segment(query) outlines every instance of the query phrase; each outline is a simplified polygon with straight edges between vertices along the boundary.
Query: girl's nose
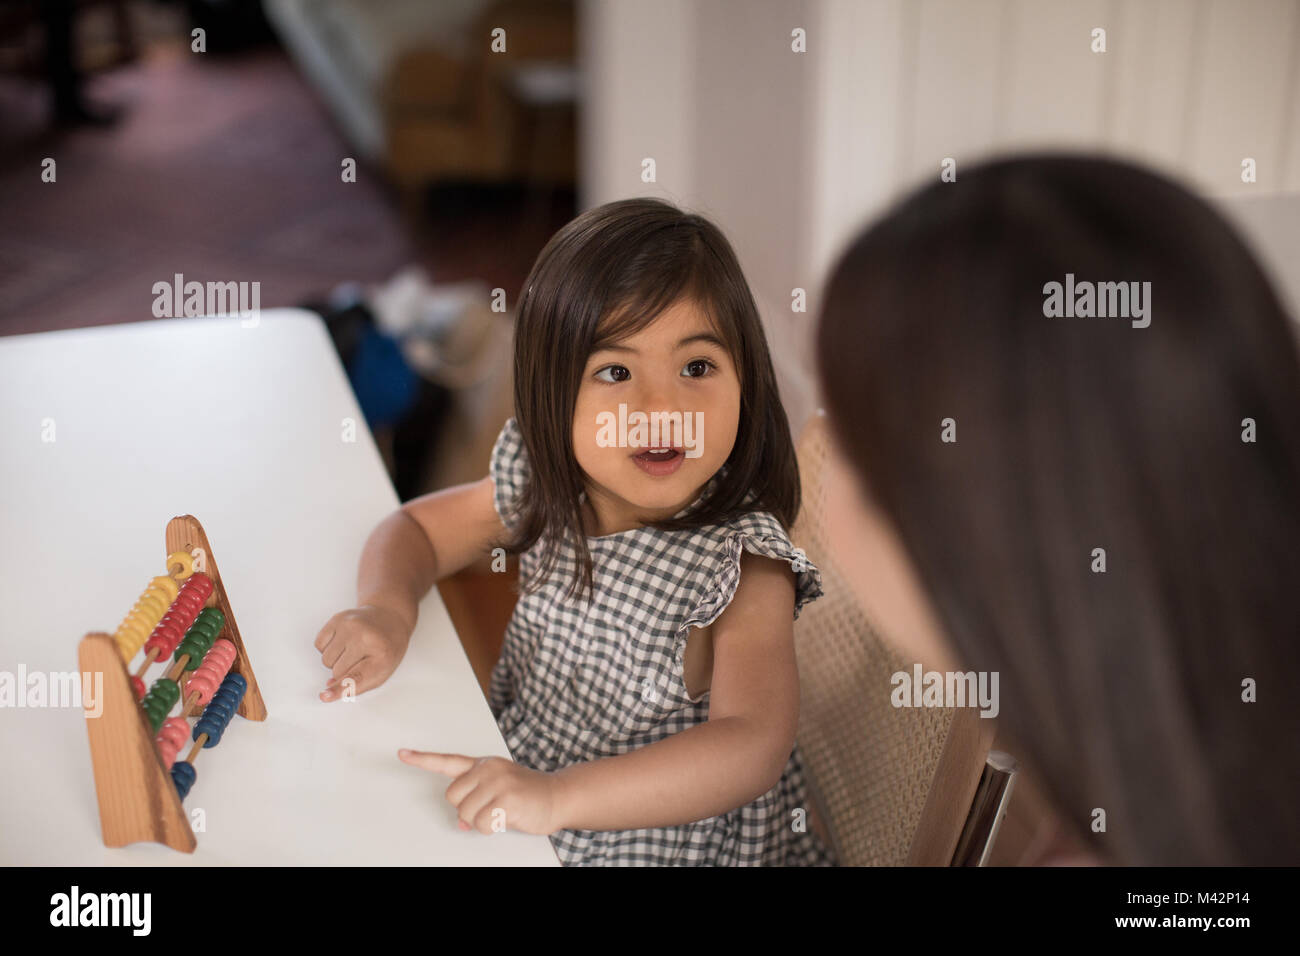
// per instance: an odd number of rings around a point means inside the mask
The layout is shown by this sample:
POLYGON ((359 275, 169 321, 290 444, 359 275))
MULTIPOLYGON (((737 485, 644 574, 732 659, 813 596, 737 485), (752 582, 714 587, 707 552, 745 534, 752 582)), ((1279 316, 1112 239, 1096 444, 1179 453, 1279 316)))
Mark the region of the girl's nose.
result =
POLYGON ((699 396, 691 387, 691 380, 681 375, 662 372, 660 374, 648 376, 644 375, 637 382, 638 388, 635 396, 639 409, 647 413, 658 411, 671 412, 675 411, 682 412, 688 411, 693 403, 698 404, 699 396))
POLYGON ((657 412, 668 412, 681 410, 676 387, 667 385, 661 382, 654 382, 643 386, 635 397, 636 403, 635 407, 630 406, 628 411, 637 410, 642 411, 648 415, 657 412))

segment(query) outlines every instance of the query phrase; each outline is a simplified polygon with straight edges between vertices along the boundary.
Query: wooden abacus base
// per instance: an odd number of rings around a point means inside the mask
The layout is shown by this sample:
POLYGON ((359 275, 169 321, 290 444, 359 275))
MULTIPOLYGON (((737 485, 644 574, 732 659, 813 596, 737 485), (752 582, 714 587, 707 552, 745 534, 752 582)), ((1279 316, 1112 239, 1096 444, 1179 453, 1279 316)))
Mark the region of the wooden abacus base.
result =
MULTIPOLYGON (((193 852, 197 843, 170 773, 158 753, 151 726, 132 689, 128 667, 111 635, 101 632, 88 633, 79 644, 80 673, 103 673, 103 691, 99 717, 86 716, 104 845, 116 848, 140 841, 157 842, 183 852, 193 852)), ((182 550, 195 558, 195 569, 210 576, 214 588, 205 605, 220 608, 226 617, 221 636, 231 641, 239 653, 229 672, 241 675, 248 684, 237 713, 250 720, 266 720, 267 711, 202 524, 191 515, 172 518, 166 529, 166 556, 182 550)))

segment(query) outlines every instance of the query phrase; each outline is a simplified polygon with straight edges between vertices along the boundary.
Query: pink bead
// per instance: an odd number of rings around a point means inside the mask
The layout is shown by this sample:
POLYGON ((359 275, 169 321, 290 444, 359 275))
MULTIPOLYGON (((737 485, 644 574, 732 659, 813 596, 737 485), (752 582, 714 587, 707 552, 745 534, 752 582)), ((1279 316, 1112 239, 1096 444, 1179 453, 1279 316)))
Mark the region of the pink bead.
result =
POLYGON ((165 721, 156 738, 158 752, 165 766, 170 770, 178 753, 190 736, 190 728, 188 723, 185 719, 178 717, 170 717, 165 721))
POLYGON ((158 752, 165 768, 170 770, 175 762, 178 755, 179 748, 171 742, 166 740, 158 740, 157 745, 158 752))
POLYGON ((191 704, 191 709, 195 710, 205 706, 215 692, 215 687, 207 675, 200 673, 196 670, 187 681, 184 692, 184 700, 189 704, 193 695, 198 694, 197 700, 191 704))
POLYGON ((186 684, 184 696, 187 702, 195 692, 199 695, 197 705, 205 707, 210 701, 229 671, 237 655, 237 650, 232 642, 224 638, 216 641, 186 684))

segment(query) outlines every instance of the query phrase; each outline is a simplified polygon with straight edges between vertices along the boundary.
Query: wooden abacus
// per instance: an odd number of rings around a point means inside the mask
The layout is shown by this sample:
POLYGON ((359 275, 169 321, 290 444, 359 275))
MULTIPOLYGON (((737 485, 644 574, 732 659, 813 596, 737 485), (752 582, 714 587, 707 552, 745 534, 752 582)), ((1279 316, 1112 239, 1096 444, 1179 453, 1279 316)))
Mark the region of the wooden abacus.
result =
POLYGON ((79 661, 81 674, 103 673, 102 712, 86 718, 104 844, 114 848, 140 841, 158 842, 184 852, 193 852, 197 843, 181 803, 195 779, 193 762, 201 748, 217 744, 235 711, 247 719, 261 721, 268 715, 205 531, 196 517, 187 515, 171 519, 165 530, 167 574, 154 578, 113 635, 101 632, 88 633, 79 644, 79 661), (158 659, 174 661, 146 694, 142 675, 158 659), (187 736, 195 741, 186 761, 175 760, 187 736), (197 705, 206 705, 191 729, 186 719, 197 705), (143 646, 145 655, 134 676, 128 668, 143 646), (180 702, 180 716, 166 716, 180 702), (185 673, 190 675, 182 694, 179 687, 185 673))

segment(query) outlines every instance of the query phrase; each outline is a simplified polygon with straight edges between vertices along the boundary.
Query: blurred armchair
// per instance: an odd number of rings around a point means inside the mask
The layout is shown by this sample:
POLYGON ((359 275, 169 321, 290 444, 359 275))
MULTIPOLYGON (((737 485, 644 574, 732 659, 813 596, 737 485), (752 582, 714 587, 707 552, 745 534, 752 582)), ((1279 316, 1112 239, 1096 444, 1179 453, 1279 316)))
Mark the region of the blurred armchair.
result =
POLYGON ((539 182, 571 186, 576 179, 575 114, 577 83, 574 56, 575 15, 572 0, 367 0, 264 0, 267 16, 303 72, 316 87, 361 158, 380 169, 399 188, 411 194, 440 179, 539 182), (505 29, 506 50, 497 54, 491 50, 492 30, 505 29))

